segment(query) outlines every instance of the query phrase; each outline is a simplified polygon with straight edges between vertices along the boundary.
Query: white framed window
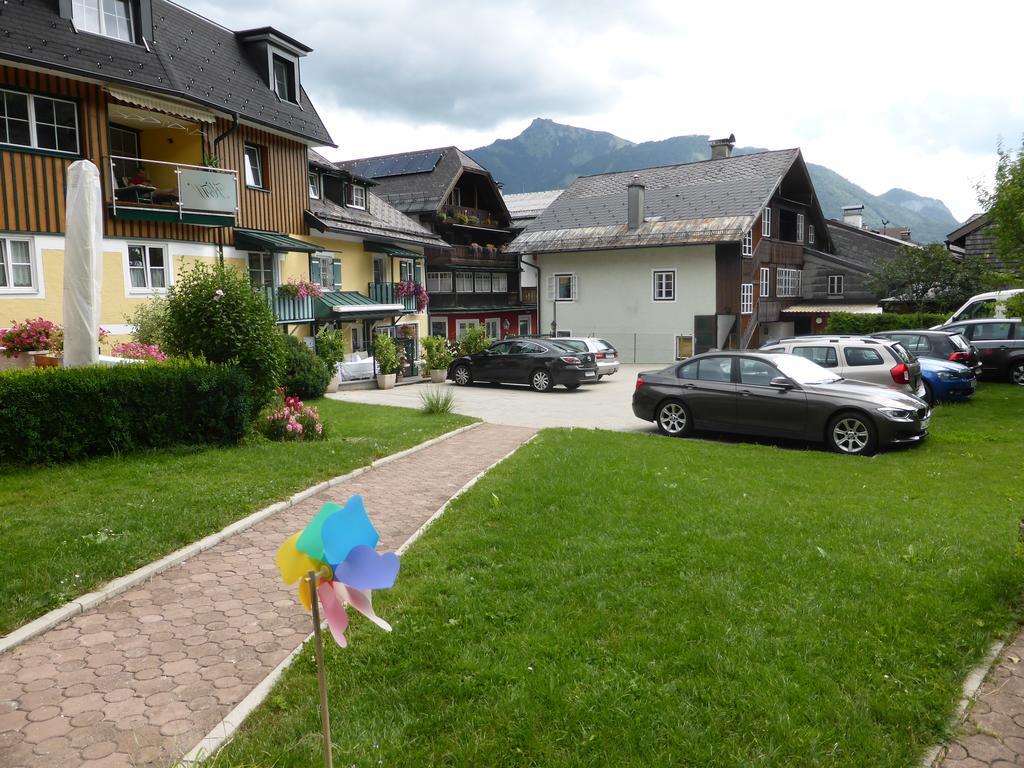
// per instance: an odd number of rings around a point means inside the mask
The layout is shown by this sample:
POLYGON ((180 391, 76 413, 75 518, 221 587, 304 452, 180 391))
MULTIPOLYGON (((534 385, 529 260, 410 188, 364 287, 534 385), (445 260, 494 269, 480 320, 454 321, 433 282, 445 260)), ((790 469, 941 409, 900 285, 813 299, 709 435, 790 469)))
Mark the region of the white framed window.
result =
POLYGON ((808 245, 814 245, 816 238, 816 233, 814 225, 809 225, 808 230, 808 245))
POLYGON ((134 10, 132 0, 73 0, 72 9, 72 16, 75 27, 80 30, 99 34, 128 42, 135 43, 134 10))
POLYGON ((313 199, 320 199, 320 179, 319 174, 312 172, 308 173, 309 197, 313 199))
POLYGON ((0 294, 15 293, 36 293, 39 288, 38 278, 33 256, 32 242, 29 238, 0 237, 0 294))
POLYGON ((769 206, 764 208, 762 216, 762 237, 771 237, 772 229, 772 210, 769 206))
POLYGON ((272 287, 276 286, 275 273, 275 264, 276 260, 273 253, 250 252, 247 256, 247 260, 250 283, 255 286, 272 287))
POLYGON ((349 203, 351 207, 362 209, 366 210, 366 188, 356 184, 349 184, 350 195, 350 199, 349 203))
POLYGON ((749 230, 743 234, 741 248, 741 255, 748 257, 753 255, 753 247, 752 243, 753 239, 752 234, 752 230, 749 230))
POLYGON ((428 293, 452 293, 452 272, 427 272, 426 279, 426 284, 428 293))
POLYGON ((479 272, 474 274, 474 281, 475 291, 479 293, 491 292, 492 288, 491 274, 486 272, 479 272))
POLYGON ((473 292, 474 281, 473 277, 473 273, 463 272, 455 272, 455 289, 457 293, 468 293, 473 292))
POLYGON ((845 275, 841 274, 828 275, 828 285, 827 292, 829 296, 841 296, 844 292, 845 275))
POLYGON ((669 302, 675 301, 675 290, 676 274, 675 270, 655 270, 653 273, 653 301, 660 302, 664 301, 669 302))
POLYGON ((548 277, 548 301, 572 302, 578 299, 578 285, 577 276, 573 273, 558 273, 548 277))
POLYGON ((487 318, 485 321, 485 331, 488 337, 497 340, 501 338, 501 322, 499 318, 487 318))
POLYGON ((741 285, 740 308, 741 314, 751 314, 753 310, 753 283, 743 283, 741 285))
POLYGON ((503 293, 508 291, 508 277, 506 273, 491 273, 491 291, 495 293, 503 293))
POLYGON ((779 267, 776 271, 776 292, 778 297, 783 298, 789 298, 799 296, 801 291, 802 281, 802 271, 797 269, 779 267))
POLYGON ((521 336, 526 336, 531 335, 532 328, 531 315, 518 315, 518 334, 521 336))
POLYGON ((329 290, 340 289, 342 282, 342 273, 341 260, 332 252, 318 252, 310 256, 310 277, 311 281, 329 290))
POLYGON ((447 338, 447 332, 448 324, 447 317, 432 317, 430 320, 430 335, 435 336, 439 336, 447 338))
POLYGON ((263 156, 262 148, 256 145, 245 144, 244 147, 244 168, 245 182, 247 187, 265 189, 262 160, 263 156))
POLYGON ((170 267, 167 248, 162 245, 135 243, 128 243, 127 252, 127 260, 129 283, 129 291, 133 293, 144 292, 162 292, 170 285, 170 267))
POLYGON ((457 338, 461 338, 469 329, 479 327, 480 323, 478 319, 461 319, 456 321, 456 334, 457 338))
POLYGON ((796 217, 797 222, 796 227, 796 242, 804 242, 805 224, 805 219, 804 214, 798 213, 796 217))
POLYGON ((35 148, 77 155, 79 150, 77 105, 71 101, 0 89, 0 144, 35 148))
POLYGON ((760 297, 770 297, 770 267, 760 267, 760 297))
POLYGON ((271 51, 271 57, 273 84, 273 90, 281 100, 293 103, 298 103, 298 92, 297 61, 279 52, 271 51))

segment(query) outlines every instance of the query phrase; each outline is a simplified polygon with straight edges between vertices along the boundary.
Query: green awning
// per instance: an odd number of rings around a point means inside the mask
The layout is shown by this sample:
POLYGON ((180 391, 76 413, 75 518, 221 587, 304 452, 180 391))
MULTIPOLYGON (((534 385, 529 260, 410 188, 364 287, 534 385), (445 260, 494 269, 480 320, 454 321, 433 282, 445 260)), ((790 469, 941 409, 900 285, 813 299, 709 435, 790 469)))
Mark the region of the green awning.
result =
POLYGON ((408 250, 400 247, 378 243, 370 242, 364 244, 364 251, 383 253, 395 257, 423 259, 423 255, 408 250))
POLYGON ((320 250, 317 246, 279 233, 235 228, 235 247, 242 250, 247 250, 267 252, 296 252, 313 253, 320 250))
POLYGON ((401 303, 390 304, 383 304, 355 291, 326 291, 314 300, 314 314, 317 319, 352 320, 379 319, 410 313, 401 303))

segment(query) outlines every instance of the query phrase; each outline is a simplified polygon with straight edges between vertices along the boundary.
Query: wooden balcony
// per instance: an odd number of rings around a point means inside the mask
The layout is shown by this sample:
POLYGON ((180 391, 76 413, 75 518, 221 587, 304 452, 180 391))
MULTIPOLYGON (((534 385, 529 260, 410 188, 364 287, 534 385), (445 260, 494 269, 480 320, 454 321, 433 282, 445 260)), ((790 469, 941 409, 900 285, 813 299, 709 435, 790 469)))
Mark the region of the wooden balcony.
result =
POLYGON ((760 241, 755 255, 761 263, 769 263, 787 265, 798 267, 803 265, 804 244, 764 238, 760 241))
POLYGON ((279 324, 284 324, 313 322, 314 318, 313 298, 308 296, 303 298, 294 297, 288 290, 283 290, 279 287, 267 287, 263 288, 267 300, 279 324))
POLYGON ((500 229, 501 225, 491 212, 483 209, 462 206, 446 205, 440 209, 438 217, 440 223, 496 229, 500 229))
POLYGON ((538 301, 538 287, 521 287, 521 303, 524 305, 537 305, 538 301))
POLYGON ((519 265, 518 257, 502 252, 492 245, 488 246, 472 245, 457 245, 447 249, 433 248, 426 248, 425 253, 429 267, 432 271, 438 268, 463 266, 470 267, 492 267, 497 270, 504 271, 518 271, 519 265))
POLYGON ((417 312, 416 295, 407 296, 400 298, 398 296, 398 283, 369 283, 367 296, 374 301, 380 304, 400 304, 407 310, 414 313, 417 312))
POLYGON ((522 305, 518 292, 500 292, 496 293, 484 292, 446 292, 446 293, 430 293, 430 310, 434 313, 445 311, 474 308, 498 309, 518 307, 522 305))

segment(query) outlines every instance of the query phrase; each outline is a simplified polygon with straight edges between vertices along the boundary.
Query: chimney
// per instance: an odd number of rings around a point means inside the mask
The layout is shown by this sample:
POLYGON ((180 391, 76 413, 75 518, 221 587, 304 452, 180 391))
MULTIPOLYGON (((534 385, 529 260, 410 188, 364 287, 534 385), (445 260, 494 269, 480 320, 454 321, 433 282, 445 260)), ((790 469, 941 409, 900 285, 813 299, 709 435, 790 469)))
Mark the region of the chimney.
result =
POLYGON ((712 153, 711 160, 727 158, 731 157, 734 145, 736 140, 734 134, 730 134, 727 138, 714 139, 709 141, 712 153))
POLYGON ((634 175, 627 187, 628 212, 627 221, 628 229, 633 230, 638 229, 644 220, 645 194, 645 186, 642 184, 638 175, 634 175))
POLYGON ((863 218, 864 204, 858 204, 856 205, 848 205, 842 207, 843 219, 843 223, 849 226, 861 229, 863 228, 863 218))

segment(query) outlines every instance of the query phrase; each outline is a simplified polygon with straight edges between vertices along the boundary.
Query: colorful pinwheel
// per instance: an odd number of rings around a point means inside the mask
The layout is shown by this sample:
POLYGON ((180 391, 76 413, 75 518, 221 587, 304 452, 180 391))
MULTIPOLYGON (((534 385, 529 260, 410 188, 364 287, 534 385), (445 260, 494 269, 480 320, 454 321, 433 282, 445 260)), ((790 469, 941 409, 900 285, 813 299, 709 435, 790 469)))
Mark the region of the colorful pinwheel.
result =
POLYGON ((366 513, 362 496, 352 496, 343 507, 332 503, 324 504, 304 530, 288 538, 278 550, 275 560, 285 584, 298 584, 299 599, 308 612, 312 607, 311 584, 305 577, 312 571, 316 574, 316 592, 330 631, 338 644, 343 647, 348 646, 344 633, 349 623, 345 606, 350 605, 384 630, 389 632, 392 626, 376 615, 372 606, 371 590, 391 588, 399 571, 399 559, 395 553, 377 553, 375 548, 380 536, 366 513))

